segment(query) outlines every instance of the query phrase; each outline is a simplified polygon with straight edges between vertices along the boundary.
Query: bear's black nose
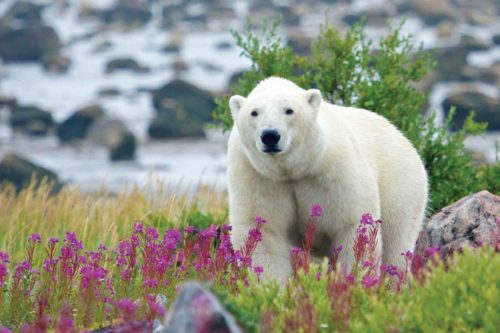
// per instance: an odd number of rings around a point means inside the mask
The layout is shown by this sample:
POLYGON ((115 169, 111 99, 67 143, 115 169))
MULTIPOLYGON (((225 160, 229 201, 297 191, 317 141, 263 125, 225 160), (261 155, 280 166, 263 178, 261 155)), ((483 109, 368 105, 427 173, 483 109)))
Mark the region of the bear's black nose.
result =
POLYGON ((262 143, 267 146, 274 146, 279 142, 280 138, 278 131, 274 130, 265 130, 262 132, 261 139, 262 143))

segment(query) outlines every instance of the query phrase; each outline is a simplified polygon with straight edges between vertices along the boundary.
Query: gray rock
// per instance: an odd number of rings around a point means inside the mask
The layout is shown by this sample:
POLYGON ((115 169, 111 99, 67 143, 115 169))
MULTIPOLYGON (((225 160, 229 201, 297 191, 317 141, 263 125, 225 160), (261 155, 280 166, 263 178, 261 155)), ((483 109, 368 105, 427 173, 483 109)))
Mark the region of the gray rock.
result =
POLYGON ((138 63, 135 59, 129 58, 118 58, 112 60, 107 63, 106 68, 106 73, 112 73, 118 71, 129 71, 139 73, 144 73, 149 71, 150 69, 138 63))
POLYGON ((150 9, 150 5, 147 1, 127 0, 120 0, 110 8, 102 9, 91 9, 82 14, 99 19, 102 22, 109 24, 120 24, 125 25, 128 27, 141 26, 150 21, 152 17, 152 13, 150 9))
POLYGON ((2 95, 0 95, 0 110, 2 107, 6 107, 11 110, 18 105, 17 103, 17 99, 14 97, 2 95))
POLYGON ((454 20, 458 15, 456 8, 447 0, 412 0, 408 2, 402 2, 398 5, 399 11, 405 14, 415 14, 422 18, 426 23, 432 25, 436 25, 445 20, 454 20))
POLYGON ((10 7, 1 19, 2 22, 6 24, 10 24, 15 21, 19 21, 28 24, 36 22, 41 22, 42 20, 41 11, 42 13, 43 6, 26 1, 17 1, 10 7))
POLYGON ((290 33, 292 34, 289 34, 287 43, 293 50, 295 54, 302 56, 310 56, 311 51, 310 48, 312 40, 313 39, 303 34, 294 33, 290 33))
POLYGON ((98 91, 98 96, 101 97, 113 97, 121 95, 122 93, 119 89, 111 87, 105 87, 107 88, 103 88, 98 91))
POLYGON ((44 69, 49 72, 56 73, 65 73, 69 68, 71 64, 71 59, 62 55, 58 53, 50 53, 43 56, 41 62, 44 69))
POLYGON ((457 45, 439 48, 432 50, 433 56, 437 62, 436 73, 437 71, 439 81, 446 81, 451 80, 458 81, 463 80, 463 76, 461 72, 461 69, 467 66, 467 57, 471 51, 485 51, 490 47, 483 41, 470 36, 462 36, 460 41, 457 45))
POLYGON ((157 117, 153 120, 150 126, 149 131, 150 136, 154 138, 166 138, 196 136, 204 136, 203 126, 211 120, 211 114, 215 107, 214 98, 211 94, 196 87, 184 81, 178 80, 174 80, 153 92, 153 105, 158 113, 157 117))
POLYGON ((492 194, 487 191, 482 191, 466 197, 449 206, 442 209, 436 214, 430 218, 421 232, 417 241, 415 253, 423 255, 427 248, 435 246, 439 246, 444 254, 453 252, 465 246, 476 247, 484 245, 491 244, 498 247, 500 239, 500 196, 492 194))
POLYGON ((85 138, 89 129, 93 123, 104 115, 105 113, 103 109, 100 105, 90 105, 79 110, 69 117, 62 123, 58 127, 57 135, 62 142, 68 142, 76 140, 81 140, 85 138))
POLYGON ((446 116, 452 106, 456 106, 456 114, 453 122, 452 129, 456 130, 462 127, 468 114, 472 110, 476 112, 475 120, 483 122, 488 122, 488 131, 500 130, 500 103, 500 99, 490 97, 473 88, 464 85, 457 88, 443 101, 442 106, 446 116))
POLYGON ((7 62, 41 62, 45 58, 50 58, 59 53, 61 45, 58 35, 53 28, 40 24, 17 28, 18 27, 0 27, 0 58, 7 62))
POLYGON ((12 153, 7 153, 0 162, 0 184, 9 183, 13 184, 18 192, 20 191, 25 187, 29 185, 33 179, 36 187, 44 180, 53 186, 53 191, 58 191, 62 186, 58 179, 57 175, 52 171, 37 165, 23 158, 12 153))
POLYGON ((135 136, 127 127, 123 121, 116 119, 112 119, 102 115, 91 124, 85 135, 85 140, 90 143, 108 148, 110 155, 110 159, 113 161, 128 160, 133 160, 135 157, 135 153, 137 145, 135 136))
POLYGON ((492 39, 493 43, 496 45, 500 45, 500 34, 497 34, 493 36, 492 39))
POLYGON ((110 152, 110 158, 112 161, 131 160, 135 159, 135 153, 137 144, 135 136, 129 130, 122 132, 118 133, 110 142, 108 147, 110 152))
POLYGON ((200 120, 188 115, 185 109, 174 100, 170 99, 171 100, 163 100, 164 104, 161 111, 157 113, 156 117, 152 120, 148 129, 148 133, 151 138, 158 139, 162 139, 186 137, 199 137, 204 135, 203 124, 200 120), (167 107, 168 101, 173 105, 167 107))
POLYGON ((165 328, 160 332, 165 333, 201 333, 203 332, 236 333, 243 332, 236 323, 235 319, 227 312, 216 297, 209 291, 203 288, 200 284, 192 282, 185 284, 182 290, 175 300, 168 313, 165 322, 165 328))
POLYGON ((54 121, 50 112, 46 111, 35 106, 14 106, 11 110, 10 121, 10 125, 15 131, 20 132, 31 135, 46 135, 54 126, 54 121))

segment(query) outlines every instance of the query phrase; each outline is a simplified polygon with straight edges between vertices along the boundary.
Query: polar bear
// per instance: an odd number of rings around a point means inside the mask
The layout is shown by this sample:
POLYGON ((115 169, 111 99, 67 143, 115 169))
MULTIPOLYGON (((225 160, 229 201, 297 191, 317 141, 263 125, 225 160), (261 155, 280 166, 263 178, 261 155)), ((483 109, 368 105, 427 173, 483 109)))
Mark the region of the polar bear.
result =
POLYGON ((229 103, 234 123, 228 143, 228 174, 229 220, 232 227, 232 240, 235 248, 241 247, 250 228, 255 227, 254 220, 257 214, 268 220, 263 229, 263 238, 254 253, 253 264, 263 266, 266 276, 286 280, 291 273, 290 248, 301 244, 310 207, 321 203, 324 213, 317 226, 314 248, 318 254, 327 256, 332 246, 342 245, 344 249, 338 260, 349 269, 354 262, 353 245, 357 226, 363 213, 371 213, 374 218, 381 218, 382 262, 387 265, 401 265, 403 261, 401 254, 406 251, 413 251, 424 218, 427 201, 428 184, 426 170, 416 150, 400 131, 385 118, 367 110, 334 105, 322 100, 321 92, 315 89, 305 90, 284 78, 270 77, 260 82, 246 98, 236 95, 230 98, 229 103))

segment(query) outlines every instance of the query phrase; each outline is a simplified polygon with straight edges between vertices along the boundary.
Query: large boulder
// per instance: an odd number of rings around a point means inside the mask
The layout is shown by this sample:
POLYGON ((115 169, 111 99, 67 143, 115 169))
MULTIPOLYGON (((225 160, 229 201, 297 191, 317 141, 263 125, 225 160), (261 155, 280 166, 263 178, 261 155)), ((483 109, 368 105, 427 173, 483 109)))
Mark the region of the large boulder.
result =
POLYGON ((91 125, 86 135, 86 139, 90 142, 94 144, 107 147, 112 161, 126 160, 131 160, 135 158, 136 145, 136 139, 134 135, 121 120, 115 119, 111 119, 107 117, 101 117, 91 125))
POLYGON ((500 196, 492 194, 487 191, 481 191, 481 192, 468 196, 449 206, 444 208, 429 219, 421 232, 417 241, 415 253, 423 255, 429 247, 439 247, 444 255, 460 249, 465 246, 477 247, 489 244, 498 247, 500 240, 500 196))
POLYGON ((500 99, 490 97, 473 88, 466 86, 460 86, 442 101, 442 106, 446 116, 452 106, 456 106, 456 114, 453 122, 452 129, 456 130, 462 127, 470 111, 475 111, 476 115, 475 120, 483 122, 488 122, 488 130, 491 131, 500 130, 500 99))
POLYGON ((408 2, 400 2, 399 6, 399 11, 405 14, 415 14, 419 16, 427 24, 436 25, 443 21, 448 20, 454 20, 459 14, 455 7, 451 4, 449 0, 412 0, 408 2))
POLYGON ((181 80, 174 80, 153 92, 153 106, 158 112, 157 116, 152 122, 149 129, 150 137, 159 138, 194 136, 203 136, 203 126, 211 120, 211 114, 215 107, 214 98, 211 94, 181 80))
POLYGON ((52 129, 54 125, 54 121, 50 112, 46 111, 35 106, 14 106, 11 111, 10 120, 10 124, 12 128, 16 131, 32 135, 46 135, 52 129))
POLYGON ((227 312, 217 298, 217 297, 197 283, 186 283, 169 310, 165 322, 165 328, 160 332, 165 333, 191 333, 214 332, 238 333, 243 332, 236 323, 234 318, 227 312))
POLYGON ((53 28, 39 24, 22 27, 0 27, 0 58, 7 62, 41 62, 45 59, 50 59, 55 57, 59 52, 61 45, 58 35, 53 28))
POLYGON ((37 23, 42 21, 42 17, 41 13, 43 8, 43 6, 31 2, 25 1, 16 1, 6 12, 0 20, 5 24, 10 24, 15 21, 22 22, 26 24, 30 24, 37 23))
POLYGON ((88 131, 92 124, 100 118, 104 116, 105 112, 103 108, 99 105, 91 105, 81 109, 77 111, 60 124, 57 131, 57 135, 62 142, 67 142, 84 139, 86 136, 88 131))
POLYGON ((116 4, 109 8, 103 9, 91 9, 86 14, 97 18, 101 21, 108 24, 114 24, 116 23, 124 25, 128 27, 135 26, 141 26, 150 21, 152 17, 152 13, 150 7, 149 1, 127 0, 119 0, 116 4))
POLYGON ((184 108, 178 105, 177 105, 169 109, 165 109, 159 112, 151 122, 148 129, 148 133, 151 138, 158 139, 162 139, 186 137, 198 137, 204 135, 203 127, 203 123, 196 119, 187 120, 188 116, 184 108))
POLYGON ((131 160, 135 159, 136 143, 136 139, 134 135, 129 131, 119 133, 114 139, 110 141, 109 149, 110 151, 110 158, 112 161, 131 160))
POLYGON ((62 185, 59 181, 57 175, 52 171, 37 165, 21 157, 11 153, 5 154, 0 163, 0 184, 5 183, 10 183, 14 185, 17 191, 19 191, 31 183, 32 179, 34 180, 36 186, 40 184, 43 180, 54 186, 54 190, 59 190, 62 185))
POLYGON ((118 71, 129 71, 139 73, 149 72, 149 68, 146 67, 138 63, 135 59, 125 57, 123 58, 119 58, 111 60, 106 64, 106 73, 112 73, 118 71))
POLYGON ((463 79, 461 69, 467 67, 467 57, 471 51, 486 51, 489 47, 486 42, 482 41, 470 36, 462 36, 460 42, 456 45, 439 48, 432 50, 433 55, 437 63, 436 70, 439 81, 457 80, 459 81, 463 79))

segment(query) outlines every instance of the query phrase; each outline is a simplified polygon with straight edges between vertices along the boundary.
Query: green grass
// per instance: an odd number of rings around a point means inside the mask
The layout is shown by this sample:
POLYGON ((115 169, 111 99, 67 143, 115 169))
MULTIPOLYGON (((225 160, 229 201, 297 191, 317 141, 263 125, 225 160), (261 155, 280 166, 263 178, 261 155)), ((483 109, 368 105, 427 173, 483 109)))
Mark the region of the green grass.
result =
POLYGON ((24 254, 28 237, 34 233, 40 233, 43 239, 54 237, 63 239, 66 231, 74 231, 88 248, 95 248, 101 243, 115 247, 123 237, 129 234, 135 221, 141 220, 147 225, 154 226, 162 233, 168 228, 176 226, 181 227, 187 224, 205 226, 210 223, 222 224, 227 218, 227 202, 225 193, 218 193, 206 187, 199 187, 195 198, 191 201, 176 189, 163 186, 155 186, 156 192, 147 195, 138 187, 129 188, 117 195, 111 195, 105 188, 93 194, 85 194, 76 188, 66 187, 59 193, 51 195, 50 186, 44 184, 37 188, 31 186, 17 194, 13 187, 5 186, 0 190, 0 250, 10 253, 13 260, 18 261, 24 254))

